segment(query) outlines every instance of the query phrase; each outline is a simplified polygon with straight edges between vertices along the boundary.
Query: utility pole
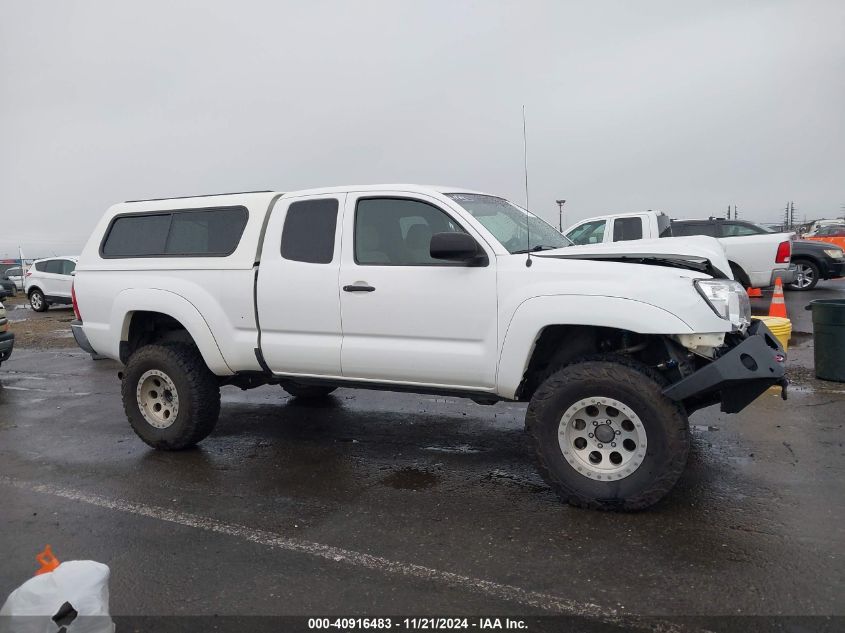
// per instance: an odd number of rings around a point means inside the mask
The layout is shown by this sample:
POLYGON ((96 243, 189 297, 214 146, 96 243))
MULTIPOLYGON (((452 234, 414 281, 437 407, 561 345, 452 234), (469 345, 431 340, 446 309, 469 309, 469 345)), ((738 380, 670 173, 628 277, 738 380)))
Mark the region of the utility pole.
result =
POLYGON ((560 199, 555 201, 559 207, 559 232, 562 233, 563 227, 562 228, 563 216, 563 207, 566 202, 566 199, 560 199))
POLYGON ((731 219, 731 205, 729 205, 728 204, 727 209, 726 219, 729 220, 731 219))
POLYGON ((789 215, 790 203, 787 203, 787 204, 784 211, 783 228, 784 230, 788 230, 789 226, 789 215))
POLYGON ((790 220, 789 229, 791 230, 794 228, 795 224, 795 209, 794 202, 790 201, 790 220))

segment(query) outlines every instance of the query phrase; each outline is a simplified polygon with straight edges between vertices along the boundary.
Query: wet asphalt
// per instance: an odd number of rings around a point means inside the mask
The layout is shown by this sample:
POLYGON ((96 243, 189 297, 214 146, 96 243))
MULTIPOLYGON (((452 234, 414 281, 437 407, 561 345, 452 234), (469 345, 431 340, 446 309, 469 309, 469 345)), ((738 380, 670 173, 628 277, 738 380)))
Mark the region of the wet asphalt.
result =
MULTIPOLYGON (((798 331, 790 358, 797 380, 786 403, 770 391, 739 415, 728 416, 711 407, 692 415, 693 448, 688 467, 676 489, 653 509, 635 514, 607 514, 563 506, 535 472, 523 430, 524 404, 485 406, 454 398, 343 390, 318 405, 298 402, 271 385, 247 392, 223 387, 221 417, 215 432, 196 449, 180 453, 153 452, 134 436, 121 409, 117 363, 92 360, 79 350, 18 349, 0 372, 0 599, 35 572, 35 554, 48 542, 61 560, 93 559, 111 566, 111 611, 119 615, 462 614, 585 615, 587 623, 626 625, 629 616, 726 615, 845 615, 845 449, 845 384, 816 381, 812 375, 811 328, 803 306, 812 298, 845 297, 845 282, 823 284, 811 293, 787 293, 787 304, 798 331)), ((831 625, 829 621, 800 620, 805 631, 831 625)), ((747 628, 740 620, 732 620, 735 631, 747 628)))

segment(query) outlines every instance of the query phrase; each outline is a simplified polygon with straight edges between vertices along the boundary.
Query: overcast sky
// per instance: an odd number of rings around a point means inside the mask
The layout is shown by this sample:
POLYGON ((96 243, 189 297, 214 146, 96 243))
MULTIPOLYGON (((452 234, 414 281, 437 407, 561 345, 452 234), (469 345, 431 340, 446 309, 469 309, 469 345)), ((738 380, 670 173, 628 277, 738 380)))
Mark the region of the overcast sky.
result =
POLYGON ((653 208, 684 218, 724 213, 728 204, 738 204, 740 218, 777 222, 787 201, 794 199, 800 219, 841 215, 845 197, 845 5, 844 1, 744 2, 384 1, 310 2, 62 1, 2 2, 0 31, 0 256, 15 255, 19 243, 27 256, 77 253, 107 205, 127 199, 255 189, 293 190, 323 185, 388 182, 452 184, 523 200, 521 105, 527 110, 530 208, 557 224, 556 198, 567 198, 565 225, 591 215, 653 208))

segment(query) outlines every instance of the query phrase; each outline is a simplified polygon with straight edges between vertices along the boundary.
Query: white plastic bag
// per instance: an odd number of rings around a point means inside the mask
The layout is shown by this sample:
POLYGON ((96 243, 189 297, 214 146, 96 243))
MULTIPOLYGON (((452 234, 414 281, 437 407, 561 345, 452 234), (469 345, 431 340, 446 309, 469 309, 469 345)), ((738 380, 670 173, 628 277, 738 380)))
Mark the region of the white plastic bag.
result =
POLYGON ((58 565, 53 571, 36 575, 10 594, 0 611, 0 633, 59 633, 64 628, 65 633, 114 633, 115 627, 109 615, 109 597, 108 582, 110 574, 108 566, 94 561, 69 561, 58 565))

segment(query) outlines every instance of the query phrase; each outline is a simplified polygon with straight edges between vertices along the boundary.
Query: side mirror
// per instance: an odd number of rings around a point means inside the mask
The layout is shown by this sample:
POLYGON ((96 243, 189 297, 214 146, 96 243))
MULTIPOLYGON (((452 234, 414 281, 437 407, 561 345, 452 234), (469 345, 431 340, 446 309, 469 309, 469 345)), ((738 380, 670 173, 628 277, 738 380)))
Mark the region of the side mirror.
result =
POLYGON ((435 233, 430 240, 430 254, 432 258, 478 265, 484 265, 488 259, 473 237, 466 233, 454 232, 435 233))

